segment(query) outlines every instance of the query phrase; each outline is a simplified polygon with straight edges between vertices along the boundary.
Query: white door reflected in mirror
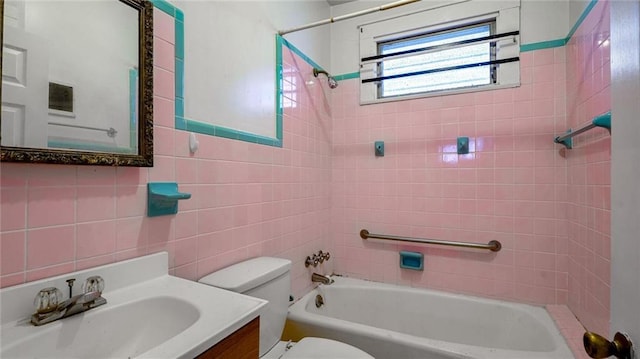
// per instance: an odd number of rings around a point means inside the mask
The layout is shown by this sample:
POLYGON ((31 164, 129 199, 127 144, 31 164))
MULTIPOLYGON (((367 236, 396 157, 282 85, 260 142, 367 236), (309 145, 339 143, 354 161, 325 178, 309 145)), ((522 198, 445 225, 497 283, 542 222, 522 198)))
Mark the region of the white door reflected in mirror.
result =
POLYGON ((138 154, 138 117, 137 113, 138 91, 138 11, 117 0, 81 1, 21 1, 5 1, 2 79, 2 146, 33 148, 46 148, 131 154, 138 154))
POLYGON ((2 84, 3 88, 2 111, 2 146, 47 148, 47 72, 48 56, 46 48, 46 44, 42 38, 30 34, 18 28, 8 27, 4 30, 5 44, 3 51, 2 84))

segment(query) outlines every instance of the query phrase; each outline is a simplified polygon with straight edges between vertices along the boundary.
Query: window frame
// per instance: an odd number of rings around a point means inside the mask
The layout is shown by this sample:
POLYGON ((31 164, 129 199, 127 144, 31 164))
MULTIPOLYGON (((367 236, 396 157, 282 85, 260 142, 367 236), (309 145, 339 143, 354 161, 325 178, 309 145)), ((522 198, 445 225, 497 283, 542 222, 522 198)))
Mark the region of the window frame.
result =
MULTIPOLYGON (((449 1, 435 3, 425 3, 426 7, 408 14, 399 15, 394 17, 359 25, 358 30, 360 34, 360 58, 364 59, 379 55, 379 44, 386 43, 428 34, 435 34, 494 21, 493 34, 500 34, 520 31, 520 0, 504 0, 497 2, 489 2, 472 0, 467 2, 449 1)), ((480 91, 520 86, 520 69, 519 62, 504 63, 499 65, 493 65, 494 79, 487 85, 463 87, 443 90, 438 90, 402 95, 381 97, 380 82, 366 82, 362 80, 379 77, 379 65, 370 62, 360 63, 360 104, 366 104, 405 100, 419 98, 480 91)), ((492 59, 501 60, 520 56, 520 36, 516 35, 512 40, 497 40, 492 51, 492 59)))

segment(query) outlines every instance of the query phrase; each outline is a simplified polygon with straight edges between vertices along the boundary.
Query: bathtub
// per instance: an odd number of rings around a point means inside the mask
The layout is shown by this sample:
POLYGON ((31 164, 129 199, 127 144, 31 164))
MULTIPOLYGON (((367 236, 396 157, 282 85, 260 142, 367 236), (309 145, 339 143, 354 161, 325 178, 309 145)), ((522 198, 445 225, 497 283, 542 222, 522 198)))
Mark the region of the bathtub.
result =
POLYGON ((507 359, 530 358, 540 359, 547 358, 565 359, 574 358, 566 343, 545 309, 533 306, 386 284, 334 276, 335 282, 329 286, 321 285, 290 306, 284 335, 285 339, 298 340, 305 336, 315 336, 338 340, 356 346, 379 359, 390 358, 449 359, 468 358, 507 359), (324 304, 316 308, 316 298, 319 294, 324 304))

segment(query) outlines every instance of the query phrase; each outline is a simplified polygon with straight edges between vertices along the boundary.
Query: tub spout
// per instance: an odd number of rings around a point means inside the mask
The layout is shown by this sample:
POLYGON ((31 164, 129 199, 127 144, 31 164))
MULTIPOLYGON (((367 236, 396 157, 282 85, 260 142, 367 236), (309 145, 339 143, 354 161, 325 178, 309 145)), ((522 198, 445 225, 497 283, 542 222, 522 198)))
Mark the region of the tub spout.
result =
POLYGON ((312 276, 312 282, 316 282, 321 283, 327 285, 331 284, 335 281, 328 276, 322 275, 317 273, 313 273, 312 276))

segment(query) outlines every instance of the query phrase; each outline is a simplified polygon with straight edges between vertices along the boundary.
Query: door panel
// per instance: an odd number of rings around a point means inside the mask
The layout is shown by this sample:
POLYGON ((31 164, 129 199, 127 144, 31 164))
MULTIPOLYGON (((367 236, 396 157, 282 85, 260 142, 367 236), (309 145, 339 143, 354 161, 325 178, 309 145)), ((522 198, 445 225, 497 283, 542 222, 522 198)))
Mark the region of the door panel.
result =
POLYGON ((640 143, 640 7, 639 1, 611 1, 611 21, 612 111, 612 229, 611 328, 610 339, 616 331, 626 332, 630 336, 636 347, 640 345, 640 143))
POLYGON ((2 121, 1 126, 2 146, 9 146, 47 148, 48 91, 48 59, 46 45, 43 40, 14 27, 5 26, 4 31, 2 78, 2 121))

